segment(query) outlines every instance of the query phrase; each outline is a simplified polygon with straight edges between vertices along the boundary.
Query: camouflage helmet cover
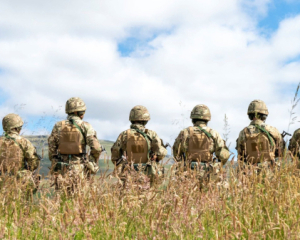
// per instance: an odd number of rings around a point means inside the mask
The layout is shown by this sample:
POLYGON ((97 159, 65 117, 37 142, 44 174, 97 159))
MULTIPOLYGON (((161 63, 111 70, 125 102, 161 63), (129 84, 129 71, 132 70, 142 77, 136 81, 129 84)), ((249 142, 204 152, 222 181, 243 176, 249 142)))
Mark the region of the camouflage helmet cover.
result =
POLYGON ((255 113, 259 113, 267 115, 269 114, 268 109, 266 105, 263 101, 259 100, 255 100, 251 102, 248 108, 247 114, 250 115, 248 114, 255 113))
POLYGON ((22 127, 24 123, 22 119, 19 115, 12 113, 5 116, 2 121, 3 130, 6 132, 7 132, 15 128, 22 127))
POLYGON ((211 113, 209 109, 206 105, 202 104, 198 105, 196 105, 191 112, 191 114, 190 118, 193 119, 199 119, 209 121, 211 120, 211 113))
POLYGON ((65 110, 65 111, 67 114, 80 111, 86 111, 86 106, 84 102, 81 98, 77 97, 73 97, 69 99, 68 99, 66 103, 65 110))
POLYGON ((149 121, 150 119, 150 115, 146 107, 140 105, 136 105, 138 106, 133 107, 130 112, 129 119, 131 121, 149 121))

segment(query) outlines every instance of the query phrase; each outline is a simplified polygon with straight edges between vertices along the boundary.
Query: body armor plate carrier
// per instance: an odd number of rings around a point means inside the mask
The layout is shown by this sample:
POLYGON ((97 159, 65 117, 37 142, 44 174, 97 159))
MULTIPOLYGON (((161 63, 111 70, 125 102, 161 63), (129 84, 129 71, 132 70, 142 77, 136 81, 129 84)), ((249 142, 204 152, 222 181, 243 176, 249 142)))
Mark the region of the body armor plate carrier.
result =
POLYGON ((7 172, 11 173, 15 173, 21 169, 25 168, 22 164, 24 156, 23 151, 20 144, 13 138, 6 137, 2 137, 1 139, 0 137, 0 169, 1 173, 7 173, 7 172))
POLYGON ((248 129, 247 128, 243 131, 245 131, 246 140, 245 144, 245 148, 246 162, 248 162, 254 164, 266 161, 271 161, 275 160, 275 151, 274 140, 270 139, 270 138, 267 134, 263 132, 252 134, 250 134, 248 129))
POLYGON ((72 155, 81 154, 85 152, 85 145, 82 145, 81 138, 81 134, 84 138, 84 135, 81 129, 75 122, 75 121, 67 123, 67 121, 63 121, 62 124, 62 129, 60 133, 59 139, 59 143, 58 152, 61 154, 67 154, 72 155))
POLYGON ((188 157, 191 161, 196 162, 196 161, 205 162, 211 162, 213 158, 213 157, 210 151, 209 152, 209 147, 211 143, 211 135, 203 129, 199 127, 200 131, 201 132, 194 132, 194 128, 193 127, 189 127, 190 137, 189 136, 188 153, 188 157))
POLYGON ((147 163, 149 159, 149 140, 139 132, 135 132, 131 133, 131 129, 127 130, 127 154, 128 160, 134 163, 147 163))

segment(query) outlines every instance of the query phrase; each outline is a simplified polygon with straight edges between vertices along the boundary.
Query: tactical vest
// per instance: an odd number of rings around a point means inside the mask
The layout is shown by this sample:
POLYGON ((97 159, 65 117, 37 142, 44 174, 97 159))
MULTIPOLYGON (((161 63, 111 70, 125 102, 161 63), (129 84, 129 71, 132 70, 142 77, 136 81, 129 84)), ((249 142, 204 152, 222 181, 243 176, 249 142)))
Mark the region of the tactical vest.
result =
POLYGON ((213 156, 211 152, 209 151, 209 147, 211 143, 211 136, 203 131, 197 132, 194 131, 194 127, 189 127, 190 137, 189 135, 188 154, 187 153, 188 157, 191 161, 197 162, 195 161, 206 162, 210 162, 213 160, 213 156))
POLYGON ((130 128, 128 131, 127 129, 127 148, 126 150, 127 154, 127 158, 130 162, 137 163, 147 163, 149 159, 150 142, 140 133, 136 131, 131 132, 130 128))
POLYGON ((246 162, 248 162, 254 164, 259 163, 264 161, 268 161, 275 160, 275 141, 269 138, 271 137, 266 134, 267 133, 261 132, 253 134, 250 134, 248 128, 245 128, 244 131, 246 137, 245 148, 246 162), (271 144, 270 139, 272 142, 273 146, 271 146, 271 144))
POLYGON ((81 129, 76 123, 75 121, 71 122, 72 121, 62 121, 62 128, 59 137, 59 143, 58 152, 61 154, 73 155, 85 153, 85 143, 83 146, 81 137, 83 137, 86 143, 85 139, 84 134, 81 129))
POLYGON ((1 137, 0 140, 0 171, 3 173, 7 173, 7 172, 11 173, 15 173, 19 170, 23 168, 24 168, 24 164, 22 167, 24 156, 23 150, 20 144, 14 139, 13 138, 1 137))

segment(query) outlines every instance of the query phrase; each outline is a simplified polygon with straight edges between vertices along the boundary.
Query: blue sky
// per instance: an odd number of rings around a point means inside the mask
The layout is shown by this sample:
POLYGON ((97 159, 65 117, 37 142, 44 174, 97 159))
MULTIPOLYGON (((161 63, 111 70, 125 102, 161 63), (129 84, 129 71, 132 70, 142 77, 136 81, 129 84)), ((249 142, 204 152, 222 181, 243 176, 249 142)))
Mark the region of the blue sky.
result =
POLYGON ((269 3, 269 5, 267 15, 265 16, 259 21, 258 26, 268 32, 269 31, 273 32, 277 30, 281 21, 287 18, 298 15, 300 12, 300 1, 296 0, 274 0, 269 3))
MULTIPOLYGON (((249 121, 245 113, 249 102, 255 99, 265 100, 270 107, 269 123, 278 126, 280 131, 285 130, 288 120, 288 109, 298 83, 300 74, 300 34, 297 35, 299 20, 293 17, 300 15, 300 1, 269 1, 266 13, 264 4, 267 0, 256 1, 252 0, 176 0, 130 1, 104 0, 107 8, 100 8, 95 1, 87 0, 83 5, 81 1, 75 0, 71 4, 66 1, 54 0, 49 5, 39 4, 26 4, 19 0, 19 4, 12 5, 11 0, 3 0, 0 7, 0 32, 5 33, 0 35, 0 116, 15 111, 14 105, 26 102, 26 107, 18 113, 28 122, 27 129, 30 133, 50 131, 55 121, 53 117, 51 106, 55 109, 62 106, 70 96, 80 96, 88 103, 89 111, 85 119, 92 124, 102 139, 115 140, 119 133, 129 126, 128 113, 133 106, 140 104, 147 106, 151 114, 149 128, 153 128, 166 141, 173 142, 169 139, 178 135, 179 127, 172 125, 172 121, 180 117, 181 110, 178 102, 183 101, 188 112, 197 104, 203 103, 210 106, 213 116, 210 126, 222 134, 224 114, 227 114, 231 128, 230 140, 232 148, 238 133, 249 121), (242 1, 249 7, 252 3, 257 5, 249 10, 238 7, 242 1), (279 117, 272 113, 279 111, 283 113, 279 117), (288 19, 283 26, 279 28, 280 23, 288 19)), ((58 114, 60 119, 66 117, 62 108, 58 114)), ((186 126, 190 124, 189 117, 187 112, 186 126)))
MULTIPOLYGON (((272 0, 268 5, 268 9, 266 15, 262 15, 258 17, 257 27, 259 28, 262 36, 268 37, 277 30, 281 21, 287 18, 293 17, 300 14, 300 0, 272 0)), ((148 43, 154 39, 161 34, 170 34, 170 31, 161 31, 158 33, 153 34, 149 37, 144 37, 140 35, 140 31, 135 29, 136 30, 132 30, 130 36, 118 42, 118 50, 122 57, 127 57, 137 49, 142 49, 148 47, 148 43)), ((288 63, 295 61, 300 61, 300 56, 296 57, 298 58, 294 58, 287 62, 288 63)), ((255 15, 254 10, 250 11, 255 15)))

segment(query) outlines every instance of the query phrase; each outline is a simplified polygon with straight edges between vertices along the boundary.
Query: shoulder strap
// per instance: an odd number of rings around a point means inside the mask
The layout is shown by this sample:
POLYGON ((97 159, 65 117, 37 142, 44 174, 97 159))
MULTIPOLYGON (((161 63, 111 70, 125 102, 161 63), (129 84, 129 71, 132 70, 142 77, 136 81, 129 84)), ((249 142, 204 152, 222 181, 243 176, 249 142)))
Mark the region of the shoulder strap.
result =
POLYGON ((66 121, 65 119, 63 122, 62 120, 62 129, 65 127, 66 121))
POLYGON ((24 149, 20 143, 16 141, 16 139, 12 137, 8 136, 5 132, 5 138, 13 140, 20 148, 24 154, 24 149))
POLYGON ((129 128, 127 131, 127 139, 129 139, 131 134, 131 132, 129 128))
POLYGON ((82 130, 78 125, 74 119, 70 119, 69 121, 80 131, 83 137, 86 144, 87 144, 86 138, 82 130))
POLYGON ((264 128, 256 124, 255 127, 256 127, 262 132, 266 134, 269 140, 272 147, 274 147, 274 144, 271 136, 269 132, 264 128))
POLYGON ((212 135, 204 129, 199 126, 197 126, 200 130, 201 131, 205 133, 207 137, 211 139, 212 137, 212 135))
POLYGON ((194 132, 193 127, 189 127, 189 130, 190 136, 193 136, 194 132))
POLYGON ((147 136, 149 135, 147 135, 143 132, 138 129, 133 129, 135 130, 142 135, 145 139, 147 143, 148 148, 148 152, 147 155, 148 159, 150 159, 149 155, 151 151, 151 149, 150 138, 147 136))

